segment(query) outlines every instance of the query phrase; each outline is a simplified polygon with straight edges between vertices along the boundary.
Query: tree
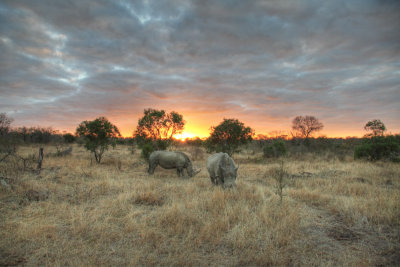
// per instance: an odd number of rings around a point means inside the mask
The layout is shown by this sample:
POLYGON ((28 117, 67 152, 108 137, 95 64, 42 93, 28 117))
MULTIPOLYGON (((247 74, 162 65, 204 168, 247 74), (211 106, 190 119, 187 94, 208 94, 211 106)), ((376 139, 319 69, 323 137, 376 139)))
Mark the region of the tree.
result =
POLYGON ((313 133, 321 130, 324 126, 318 119, 313 116, 307 116, 309 115, 305 116, 298 116, 293 119, 292 124, 292 128, 301 138, 308 139, 313 133))
POLYGON ((158 110, 149 108, 144 110, 144 116, 138 120, 138 124, 134 135, 136 139, 138 144, 141 148, 145 145, 151 145, 154 150, 164 150, 172 143, 174 135, 181 133, 184 128, 185 122, 182 115, 178 113, 173 111, 168 113, 163 110, 158 110))
POLYGON ((14 153, 15 153, 16 149, 16 143, 13 139, 9 132, 10 130, 10 126, 13 120, 13 119, 8 117, 5 113, 0 113, 0 161, 4 160, 5 158, 14 153), (1 154, 5 153, 5 155, 1 154))
POLYGON ((243 123, 236 119, 227 119, 223 118, 225 119, 219 125, 215 127, 211 127, 211 133, 209 137, 206 142, 206 147, 209 153, 213 151, 220 152, 224 152, 232 156, 233 153, 237 152, 238 147, 251 141, 254 134, 254 130, 249 127, 245 127, 243 123))
POLYGON ((115 146, 115 138, 120 137, 120 133, 117 127, 111 123, 104 117, 100 117, 92 121, 84 121, 80 123, 76 130, 76 135, 84 138, 85 145, 86 149, 94 153, 97 163, 100 163, 102 158, 103 153, 107 150, 109 145, 115 146))
POLYGON ((6 114, 7 113, 0 113, 0 135, 2 136, 7 135, 10 129, 10 124, 12 123, 13 119, 8 117, 6 114))
POLYGON ((373 133, 368 133, 367 136, 383 136, 384 132, 386 131, 386 127, 382 121, 375 119, 376 120, 368 121, 364 127, 365 131, 369 131, 373 133))

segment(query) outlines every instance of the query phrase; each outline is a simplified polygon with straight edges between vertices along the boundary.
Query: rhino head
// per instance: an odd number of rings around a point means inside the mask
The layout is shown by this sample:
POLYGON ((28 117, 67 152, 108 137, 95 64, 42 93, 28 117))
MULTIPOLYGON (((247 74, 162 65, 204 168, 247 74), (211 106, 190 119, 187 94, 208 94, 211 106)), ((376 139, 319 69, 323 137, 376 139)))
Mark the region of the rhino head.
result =
POLYGON ((236 187, 236 186, 235 182, 237 177, 237 173, 239 166, 238 166, 234 163, 232 159, 226 159, 222 161, 222 163, 221 168, 223 176, 223 187, 225 188, 229 188, 236 187))
POLYGON ((201 169, 194 170, 193 165, 192 167, 191 161, 188 165, 187 170, 189 176, 192 177, 193 177, 201 171, 201 169))

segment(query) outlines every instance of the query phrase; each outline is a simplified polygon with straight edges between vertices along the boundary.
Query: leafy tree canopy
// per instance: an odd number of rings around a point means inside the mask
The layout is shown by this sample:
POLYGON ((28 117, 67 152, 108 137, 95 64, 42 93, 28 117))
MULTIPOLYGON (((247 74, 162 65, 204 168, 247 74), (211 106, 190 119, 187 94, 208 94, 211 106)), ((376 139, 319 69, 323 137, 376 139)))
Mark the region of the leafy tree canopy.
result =
POLYGON ((134 134, 140 146, 151 143, 156 150, 165 149, 171 144, 174 135, 182 132, 184 128, 185 122, 182 115, 178 113, 173 111, 168 113, 163 110, 158 110, 149 108, 144 110, 144 116, 138 120, 138 125, 136 130, 134 134))
POLYGON ((374 120, 368 121, 364 127, 365 130, 369 132, 371 132, 366 135, 369 136, 383 136, 385 131, 386 131, 386 127, 383 122, 377 119, 374 120))
POLYGON ((76 135, 84 138, 85 144, 86 149, 94 153, 97 163, 100 163, 103 154, 105 150, 107 150, 109 145, 115 146, 115 141, 114 139, 121 136, 119 131, 117 127, 111 123, 104 117, 100 117, 92 121, 82 121, 76 130, 76 135))
POLYGON ((225 119, 219 125, 215 127, 211 127, 211 132, 210 136, 206 142, 206 146, 208 151, 210 152, 214 151, 219 152, 224 152, 230 155, 230 156, 237 151, 238 147, 251 141, 254 134, 254 130, 249 127, 245 127, 243 123, 236 119, 225 119))

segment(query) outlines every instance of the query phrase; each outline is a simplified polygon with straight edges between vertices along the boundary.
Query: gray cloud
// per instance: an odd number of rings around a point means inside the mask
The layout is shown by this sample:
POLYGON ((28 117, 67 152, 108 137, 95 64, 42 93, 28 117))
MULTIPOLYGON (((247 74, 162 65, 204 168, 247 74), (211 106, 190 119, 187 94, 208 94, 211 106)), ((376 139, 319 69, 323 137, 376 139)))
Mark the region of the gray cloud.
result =
POLYGON ((184 0, 150 1, 22 1, 0 2, 0 98, 1 112, 6 112, 15 119, 14 125, 44 125, 72 131, 80 121, 102 115, 107 116, 121 126, 125 132, 131 133, 144 108, 151 107, 179 111, 185 116, 196 118, 204 129, 204 120, 213 126, 225 117, 237 117, 260 132, 288 129, 293 116, 306 114, 315 115, 326 124, 326 133, 331 135, 349 134, 362 134, 362 127, 368 119, 381 118, 392 132, 400 132, 400 75, 400 6, 398 1, 361 0, 325 1, 302 0, 270 1, 188 1, 184 0))

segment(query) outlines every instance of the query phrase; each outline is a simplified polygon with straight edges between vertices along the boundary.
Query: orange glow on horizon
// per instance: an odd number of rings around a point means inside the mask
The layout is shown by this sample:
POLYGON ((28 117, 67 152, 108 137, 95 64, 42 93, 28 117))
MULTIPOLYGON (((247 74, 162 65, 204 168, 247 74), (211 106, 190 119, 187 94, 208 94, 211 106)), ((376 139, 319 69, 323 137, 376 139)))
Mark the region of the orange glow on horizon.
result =
MULTIPOLYGON (((199 137, 201 139, 209 137, 210 133, 209 129, 204 129, 193 127, 185 127, 185 130, 180 134, 175 135, 174 138, 182 141, 187 138, 192 139, 199 137)), ((346 132, 348 133, 331 132, 330 134, 322 131, 322 132, 315 134, 314 137, 325 136, 329 138, 339 138, 354 137, 361 138, 366 133, 359 131, 361 132, 346 132)), ((120 129, 121 136, 124 138, 132 138, 132 129, 120 129)), ((258 135, 263 135, 267 137, 277 137, 274 135, 270 135, 271 131, 261 132, 256 131, 256 132, 253 138, 256 139, 258 135)), ((68 129, 64 130, 75 135, 75 131, 68 129)), ((287 133, 288 139, 292 137, 287 133)))
POLYGON ((189 139, 198 138, 203 138, 208 137, 210 133, 209 132, 197 127, 195 127, 188 125, 190 126, 185 127, 185 128, 181 134, 177 134, 173 137, 176 139, 184 141, 187 137, 189 139))
MULTIPOLYGON (((269 137, 276 137, 277 134, 283 134, 291 138, 291 122, 290 118, 285 119, 271 118, 267 118, 264 122, 257 117, 232 113, 234 114, 222 114, 222 112, 212 112, 194 113, 190 110, 175 110, 180 114, 182 114, 186 123, 185 124, 183 131, 180 135, 175 135, 175 138, 179 140, 187 138, 194 138, 198 137, 202 139, 210 137, 211 127, 216 126, 226 118, 236 118, 247 126, 255 130, 255 137, 259 134, 269 137)), ((328 122, 323 119, 321 119, 325 127, 320 131, 315 133, 313 137, 324 136, 331 138, 345 138, 349 136, 354 137, 363 137, 366 132, 363 128, 365 124, 365 121, 354 122, 346 124, 338 124, 334 122, 328 122)), ((140 117, 140 114, 124 114, 117 116, 108 116, 108 119, 119 128, 121 135, 126 138, 132 138, 134 132, 137 126, 137 120, 132 118, 140 117)), ((388 132, 400 132, 387 124, 388 132)), ((167 110, 171 110, 171 108, 163 107, 167 110)))
MULTIPOLYGON (((192 139, 198 137, 202 139, 209 137, 211 131, 210 127, 218 125, 218 124, 222 119, 216 116, 215 117, 207 115, 203 116, 193 116, 185 115, 186 124, 182 133, 174 136, 176 139, 181 140, 188 138, 192 139)), ((329 138, 338 138, 355 137, 362 138, 366 132, 363 128, 363 123, 359 122, 360 126, 355 127, 351 127, 338 126, 330 124, 326 124, 323 130, 314 134, 313 137, 325 136, 329 138)), ((239 118, 240 120, 244 122, 246 126, 249 126, 255 130, 254 138, 257 138, 257 135, 263 135, 269 138, 279 135, 287 135, 290 140, 291 134, 290 121, 285 124, 271 123, 267 126, 261 125, 255 121, 249 121, 239 118)), ((136 129, 136 125, 134 121, 117 117, 113 118, 109 118, 119 129, 122 137, 127 138, 132 138, 133 133, 136 129)), ((71 129, 60 128, 60 131, 66 130, 68 132, 75 134, 75 126, 71 129)), ((388 133, 398 133, 396 129, 392 129, 388 133)))
MULTIPOLYGON (((196 131, 184 130, 181 134, 177 134, 173 137, 178 140, 184 141, 186 139, 193 139, 198 138, 202 139, 207 138, 211 135, 208 131, 196 131)), ((330 134, 322 133, 318 133, 312 136, 312 137, 316 138, 320 137, 335 138, 344 138, 351 137, 362 138, 363 136, 362 134, 358 133, 346 133, 340 134, 336 133, 330 134)), ((259 133, 257 131, 253 137, 253 139, 257 139, 265 137, 268 138, 272 138, 277 137, 276 135, 272 135, 268 132, 269 133, 259 133)), ((124 138, 130 138, 133 136, 132 135, 131 131, 121 131, 121 136, 124 138)), ((283 136, 286 136, 286 139, 291 139, 291 138, 290 134, 283 134, 283 136)))
POLYGON ((191 133, 183 132, 180 134, 178 134, 174 136, 174 138, 179 140, 183 141, 188 138, 189 139, 191 139, 197 136, 191 133))

